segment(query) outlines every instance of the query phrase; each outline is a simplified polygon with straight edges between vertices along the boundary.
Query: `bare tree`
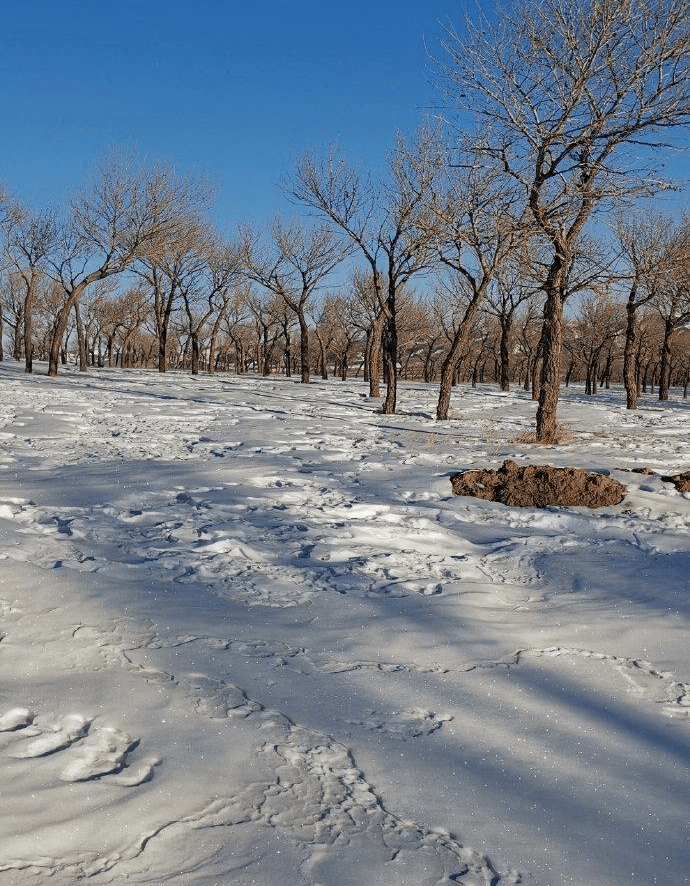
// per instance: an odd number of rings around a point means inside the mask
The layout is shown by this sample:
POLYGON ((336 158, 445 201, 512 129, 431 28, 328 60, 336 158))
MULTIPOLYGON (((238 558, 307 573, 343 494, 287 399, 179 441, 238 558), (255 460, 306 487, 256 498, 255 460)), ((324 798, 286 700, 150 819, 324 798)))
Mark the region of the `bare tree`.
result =
POLYGON ((598 372, 602 355, 612 344, 624 329, 624 322, 622 305, 611 298, 610 294, 604 291, 593 291, 582 298, 578 311, 573 323, 572 334, 568 347, 576 359, 581 362, 585 370, 585 393, 589 395, 596 393, 598 372))
POLYGON ((623 375, 628 409, 637 409, 638 383, 636 362, 639 309, 658 298, 670 272, 669 261, 673 262, 673 252, 670 248, 673 238, 678 233, 673 219, 658 213, 648 212, 642 214, 619 216, 613 228, 620 247, 629 289, 626 304, 626 330, 623 375))
POLYGON ((23 317, 25 298, 24 287, 21 280, 16 273, 5 272, 2 278, 3 298, 3 319, 12 331, 12 358, 18 362, 22 357, 23 351, 23 317))
POLYGON ((300 349, 301 383, 310 383, 309 333, 307 315, 312 298, 323 281, 346 256, 348 251, 333 230, 324 226, 307 228, 297 219, 288 224, 277 218, 270 227, 271 242, 266 244, 257 230, 247 226, 243 229, 242 242, 242 259, 247 277, 281 298, 296 317, 300 328, 300 349))
MULTIPOLYGON (((272 358, 277 339, 280 332, 276 316, 269 299, 256 292, 249 292, 247 300, 247 305, 254 319, 256 328, 256 362, 263 376, 271 375, 272 358)), ((269 295, 265 291, 264 296, 269 295)))
POLYGON ((452 383, 459 363, 467 347, 469 333, 476 321, 480 307, 501 268, 525 240, 525 227, 513 184, 495 164, 481 166, 481 156, 472 151, 467 156, 467 163, 457 170, 451 170, 452 176, 448 189, 436 199, 430 220, 434 227, 434 241, 441 264, 450 270, 457 288, 468 297, 461 298, 462 316, 453 324, 454 332, 449 350, 442 363, 437 413, 438 420, 447 420, 450 403, 452 383))
POLYGON ((490 315, 496 318, 500 329, 499 350, 500 375, 499 379, 500 389, 506 391, 510 390, 512 331, 516 315, 521 305, 536 295, 533 272, 526 248, 520 250, 498 270, 493 287, 489 288, 484 305, 484 310, 490 315))
POLYGON ((218 331, 214 326, 210 341, 209 372, 215 371, 217 360, 222 360, 226 368, 229 362, 221 347, 217 347, 216 342, 217 337, 220 333, 224 333, 224 339, 232 344, 234 351, 234 359, 235 371, 239 374, 246 372, 249 364, 253 362, 258 366, 258 358, 254 361, 250 357, 253 334, 249 320, 250 315, 249 302, 251 295, 251 288, 247 285, 241 285, 232 291, 228 304, 223 303, 223 308, 218 317, 222 320, 218 331))
POLYGON ((329 356, 333 359, 333 371, 339 373, 341 380, 347 380, 351 358, 358 342, 362 336, 360 319, 361 307, 351 293, 350 296, 334 295, 324 300, 316 326, 316 334, 320 349, 321 374, 323 379, 327 379, 327 360, 329 356))
POLYGON ((560 379, 564 288, 577 243, 593 213, 613 199, 619 200, 641 193, 651 194, 663 186, 657 173, 640 167, 632 154, 662 149, 661 134, 684 124, 690 119, 690 45, 688 0, 529 0, 524 1, 502 9, 497 21, 468 22, 465 36, 449 28, 443 46, 448 55, 442 65, 445 86, 453 101, 476 115, 482 123, 484 151, 493 161, 498 160, 523 190, 526 205, 551 256, 542 284, 545 300, 541 386, 537 416, 537 440, 547 443, 558 438, 556 416, 560 379))
POLYGON ((205 255, 212 242, 208 226, 194 214, 186 214, 180 221, 180 227, 175 237, 163 245, 156 253, 143 256, 133 264, 133 271, 148 284, 152 300, 156 336, 158 340, 158 371, 164 373, 168 370, 169 340, 170 329, 174 313, 182 305, 188 322, 188 333, 194 349, 198 349, 199 324, 205 322, 204 312, 197 316, 198 301, 201 296, 199 288, 205 265, 205 255))
MULTIPOLYGON (((435 179, 442 164, 435 133, 423 130, 413 145, 409 146, 399 136, 395 152, 389 157, 389 177, 384 183, 376 184, 334 151, 321 160, 307 155, 297 165, 284 187, 299 201, 321 213, 356 246, 367 263, 372 283, 385 323, 376 332, 382 334, 387 389, 382 411, 386 414, 394 413, 396 407, 398 366, 396 317, 398 291, 416 275, 428 271, 435 258, 430 225, 419 223, 429 211, 429 201, 435 179)), ((376 397, 378 393, 372 374, 369 393, 376 397)))
POLYGON ((7 265, 16 273, 17 279, 21 281, 24 291, 23 318, 23 333, 25 364, 25 371, 30 374, 33 369, 33 318, 35 301, 39 284, 45 274, 47 258, 54 247, 58 233, 57 221, 52 211, 37 213, 32 212, 15 203, 0 219, 1 226, 4 237, 4 253, 7 265))
MULTIPOLYGON (((186 251, 176 264, 175 272, 170 278, 171 289, 177 286, 181 299, 186 326, 184 328, 191 349, 190 360, 191 375, 198 375, 200 366, 201 342, 205 327, 214 311, 213 298, 207 299, 205 289, 205 274, 206 268, 205 251, 206 243, 202 241, 186 251)), ((168 272, 164 262, 164 274, 168 272)))
POLYGON ((205 289, 209 312, 209 321, 212 320, 209 336, 207 372, 213 374, 216 368, 217 343, 222 323, 233 308, 237 309, 242 304, 248 288, 243 284, 239 250, 217 237, 211 241, 206 251, 205 276, 205 289))
POLYGON ((659 400, 668 400, 671 369, 671 340, 676 331, 690 323, 690 219, 686 219, 674 235, 667 251, 668 255, 664 263, 667 268, 666 279, 653 300, 653 306, 658 312, 663 323, 663 340, 659 373, 659 400))
POLYGON ((64 302, 58 316, 50 351, 48 375, 57 375, 60 348, 66 331, 70 313, 87 287, 92 283, 123 272, 138 260, 161 255, 171 242, 178 242, 187 235, 187 219, 194 217, 205 200, 203 189, 191 181, 178 178, 169 167, 153 169, 135 165, 128 158, 116 157, 105 161, 99 169, 92 185, 72 203, 69 220, 64 226, 48 261, 48 273, 63 288, 64 302))

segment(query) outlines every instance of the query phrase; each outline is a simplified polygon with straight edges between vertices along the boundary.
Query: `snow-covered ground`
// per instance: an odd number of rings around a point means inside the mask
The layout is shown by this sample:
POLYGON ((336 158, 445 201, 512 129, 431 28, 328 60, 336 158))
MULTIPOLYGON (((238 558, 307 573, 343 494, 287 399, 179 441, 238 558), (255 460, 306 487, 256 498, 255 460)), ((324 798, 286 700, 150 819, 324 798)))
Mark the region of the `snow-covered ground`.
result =
POLYGON ((428 886, 432 884, 562 886, 679 886, 690 882, 690 498, 659 478, 620 470, 647 466, 665 475, 690 468, 690 407, 644 398, 639 412, 627 413, 619 390, 590 398, 565 390, 559 419, 575 431, 573 443, 553 449, 513 442, 533 425, 534 405, 524 393, 462 388, 454 396, 454 421, 434 422, 435 388, 418 384, 404 385, 399 416, 377 415, 362 382, 318 381, 307 388, 285 378, 200 377, 111 370, 29 377, 7 361, 0 371, 0 886, 70 886, 77 883, 169 886, 428 886), (622 505, 600 511, 519 509, 451 495, 449 475, 460 468, 498 465, 505 459, 606 469, 630 488, 622 505))

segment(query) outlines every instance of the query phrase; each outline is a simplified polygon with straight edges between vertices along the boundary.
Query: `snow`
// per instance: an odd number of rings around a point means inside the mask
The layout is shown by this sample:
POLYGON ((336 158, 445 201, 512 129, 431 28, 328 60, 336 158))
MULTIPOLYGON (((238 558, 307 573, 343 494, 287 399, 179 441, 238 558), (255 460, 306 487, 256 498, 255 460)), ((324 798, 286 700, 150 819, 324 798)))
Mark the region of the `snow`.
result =
POLYGON ((690 648, 690 499, 658 476, 689 469, 690 410, 681 400, 663 404, 644 397, 639 412, 626 412, 620 390, 589 398, 564 390, 559 420, 575 432, 567 446, 537 447, 511 441, 532 427, 535 406, 523 391, 459 388, 454 395, 455 420, 434 421, 435 387, 411 383, 403 386, 400 415, 377 414, 361 380, 317 382, 307 387, 285 378, 200 377, 113 370, 25 376, 16 363, 2 363, 0 421, 0 886, 70 886, 77 882, 171 886, 428 886, 432 884, 562 886, 679 886, 690 881, 690 648), (504 459, 608 470, 630 490, 621 505, 593 512, 582 509, 519 509, 451 495, 449 476, 458 469, 500 465, 504 459), (660 473, 648 476, 629 471, 645 465, 660 473))

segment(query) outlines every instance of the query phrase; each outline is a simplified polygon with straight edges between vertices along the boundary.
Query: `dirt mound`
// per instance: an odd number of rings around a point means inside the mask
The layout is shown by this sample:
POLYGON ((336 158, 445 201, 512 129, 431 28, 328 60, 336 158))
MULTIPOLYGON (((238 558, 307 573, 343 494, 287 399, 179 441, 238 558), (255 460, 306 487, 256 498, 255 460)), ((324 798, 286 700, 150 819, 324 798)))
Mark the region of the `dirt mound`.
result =
POLYGON ((453 494, 471 496, 519 507, 578 506, 596 508, 619 504, 627 491, 626 487, 617 481, 600 473, 571 468, 558 468, 546 465, 528 465, 520 468, 514 461, 506 460, 499 470, 470 470, 453 475, 451 479, 453 494))
MULTIPOLYGON (((679 492, 690 492, 690 470, 674 475, 660 476, 661 482, 673 483, 679 492)), ((618 470, 642 474, 650 476, 655 476, 656 472, 649 468, 644 467, 640 468, 619 468, 618 470)))
POLYGON ((664 476, 660 479, 665 482, 672 482, 678 491, 683 492, 690 492, 690 470, 676 475, 668 476, 664 476))

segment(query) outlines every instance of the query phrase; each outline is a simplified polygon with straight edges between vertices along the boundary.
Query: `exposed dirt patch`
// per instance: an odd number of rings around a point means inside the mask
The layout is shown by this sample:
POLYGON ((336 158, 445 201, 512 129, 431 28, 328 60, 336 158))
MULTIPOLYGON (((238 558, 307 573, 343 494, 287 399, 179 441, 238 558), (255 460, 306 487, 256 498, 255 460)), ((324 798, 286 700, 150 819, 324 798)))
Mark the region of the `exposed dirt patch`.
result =
POLYGON ((572 468, 559 468, 546 465, 528 465, 520 468, 514 461, 506 460, 499 470, 471 470, 452 475, 451 481, 454 494, 476 497, 518 507, 579 506, 593 509, 619 504, 627 491, 626 487, 614 479, 599 473, 572 468))
POLYGON ((661 479, 665 482, 672 482, 678 491, 683 492, 690 492, 690 470, 677 475, 669 476, 662 476, 661 479))

